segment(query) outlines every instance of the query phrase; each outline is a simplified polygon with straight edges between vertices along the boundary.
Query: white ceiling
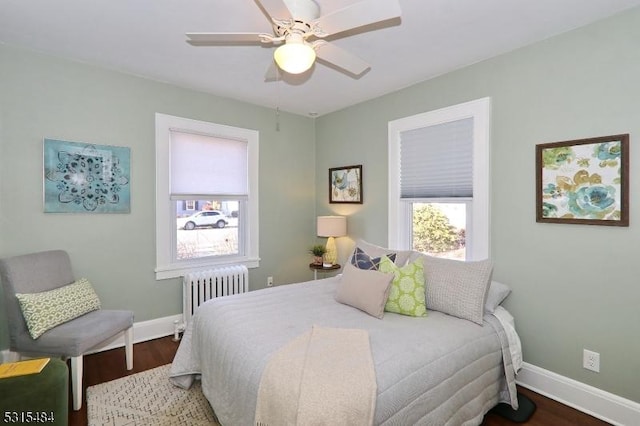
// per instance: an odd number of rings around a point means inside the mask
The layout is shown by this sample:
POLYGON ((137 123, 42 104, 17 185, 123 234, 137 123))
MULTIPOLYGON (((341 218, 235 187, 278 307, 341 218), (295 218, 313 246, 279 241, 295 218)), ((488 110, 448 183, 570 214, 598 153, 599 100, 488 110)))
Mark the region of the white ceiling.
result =
MULTIPOLYGON (((311 113, 322 115, 381 95, 584 25, 640 4, 640 0, 401 0, 402 20, 391 21, 370 31, 348 33, 331 41, 371 64, 371 70, 357 79, 318 63, 301 78, 269 83, 264 82, 264 74, 272 58, 273 48, 254 46, 195 47, 186 43, 185 32, 271 32, 271 25, 254 0, 0 0, 0 42, 154 79, 205 92, 304 115, 311 113)), ((357 2, 360 0, 316 0, 324 14, 357 2)))

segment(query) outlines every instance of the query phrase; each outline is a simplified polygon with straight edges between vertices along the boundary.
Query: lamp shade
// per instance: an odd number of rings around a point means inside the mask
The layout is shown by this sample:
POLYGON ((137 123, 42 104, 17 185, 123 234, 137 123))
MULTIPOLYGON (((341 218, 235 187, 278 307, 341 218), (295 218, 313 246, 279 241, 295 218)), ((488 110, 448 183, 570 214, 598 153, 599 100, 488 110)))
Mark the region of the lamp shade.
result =
POLYGON ((347 232, 346 220, 346 216, 318 216, 317 219, 317 236, 324 237, 338 237, 345 236, 347 232))
POLYGON ((299 74, 308 70, 313 64, 316 58, 315 50, 300 37, 294 33, 287 40, 285 44, 277 48, 274 54, 274 58, 278 66, 287 73, 294 74, 299 74))

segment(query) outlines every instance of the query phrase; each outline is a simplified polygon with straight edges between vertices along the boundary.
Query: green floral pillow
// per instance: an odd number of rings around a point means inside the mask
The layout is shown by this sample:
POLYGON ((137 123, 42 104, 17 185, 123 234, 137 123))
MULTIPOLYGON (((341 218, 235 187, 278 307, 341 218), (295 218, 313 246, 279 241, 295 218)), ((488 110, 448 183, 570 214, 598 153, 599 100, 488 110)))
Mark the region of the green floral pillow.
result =
POLYGON ((383 256, 379 267, 379 272, 390 273, 394 273, 394 277, 385 307, 385 311, 397 313, 410 316, 422 317, 427 315, 425 300, 425 282, 424 267, 421 259, 417 259, 404 266, 398 266, 391 261, 388 257, 383 256))
POLYGON ((24 317, 31 336, 36 339, 49 330, 61 324, 94 310, 100 309, 101 303, 90 282, 86 279, 82 278, 71 284, 52 290, 38 293, 16 294, 24 317))

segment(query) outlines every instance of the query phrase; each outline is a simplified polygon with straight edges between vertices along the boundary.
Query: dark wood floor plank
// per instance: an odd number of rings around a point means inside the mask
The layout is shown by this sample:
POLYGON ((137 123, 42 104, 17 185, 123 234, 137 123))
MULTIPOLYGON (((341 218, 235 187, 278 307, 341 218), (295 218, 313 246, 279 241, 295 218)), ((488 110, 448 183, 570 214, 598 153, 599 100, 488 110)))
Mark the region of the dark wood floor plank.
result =
MULTIPOLYGON (((86 387, 113 380, 170 363, 173 359, 177 350, 179 343, 173 341, 171 335, 162 338, 140 343, 134 345, 134 368, 131 372, 126 370, 124 349, 122 348, 84 356, 83 395, 86 395, 86 387)), ((519 387, 518 391, 527 396, 536 404, 537 408, 531 419, 522 424, 528 426, 605 426, 609 424, 601 421, 579 411, 564 405, 524 388, 519 387)), ((69 426, 87 426, 87 416, 86 397, 81 410, 74 412, 71 406, 71 394, 69 394, 69 426)), ((482 426, 513 426, 518 424, 505 419, 495 414, 490 413, 485 416, 482 426)))

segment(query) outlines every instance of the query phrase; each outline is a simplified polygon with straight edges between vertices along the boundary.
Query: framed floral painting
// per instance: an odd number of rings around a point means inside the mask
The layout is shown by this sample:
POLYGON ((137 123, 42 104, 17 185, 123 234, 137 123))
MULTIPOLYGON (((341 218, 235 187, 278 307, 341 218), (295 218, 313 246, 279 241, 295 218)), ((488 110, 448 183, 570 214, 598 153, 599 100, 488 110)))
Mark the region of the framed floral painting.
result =
POLYGON ((350 166, 333 168, 329 168, 329 203, 350 203, 363 204, 362 191, 362 165, 354 165, 350 166))
POLYGON ((130 213, 130 148, 44 139, 43 147, 44 179, 44 212, 49 213, 130 213))
POLYGON ((629 226, 629 134, 617 135, 536 145, 536 222, 618 226, 629 226))

